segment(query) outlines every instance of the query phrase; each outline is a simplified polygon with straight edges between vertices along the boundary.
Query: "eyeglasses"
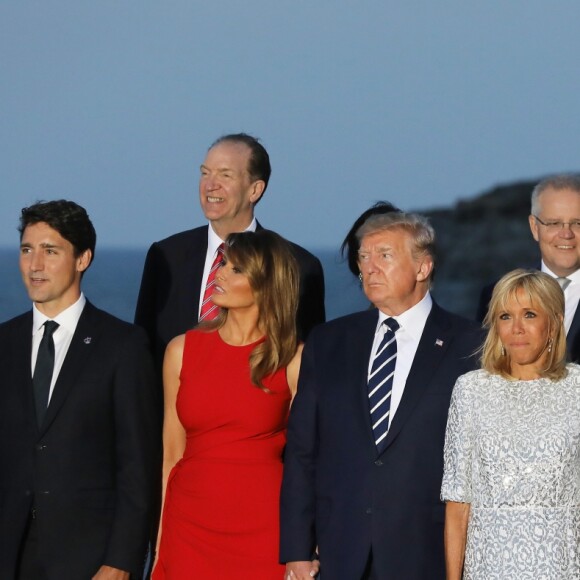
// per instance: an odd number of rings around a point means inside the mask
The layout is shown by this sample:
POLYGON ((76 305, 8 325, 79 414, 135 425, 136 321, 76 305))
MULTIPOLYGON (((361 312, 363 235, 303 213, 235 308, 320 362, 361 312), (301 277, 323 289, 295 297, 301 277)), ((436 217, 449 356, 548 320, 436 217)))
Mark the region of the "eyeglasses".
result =
POLYGON ((568 222, 560 221, 549 221, 545 222, 535 215, 533 216, 537 222, 544 226, 548 232, 556 233, 564 229, 565 226, 567 225, 572 232, 576 234, 580 234, 580 220, 572 220, 568 222))

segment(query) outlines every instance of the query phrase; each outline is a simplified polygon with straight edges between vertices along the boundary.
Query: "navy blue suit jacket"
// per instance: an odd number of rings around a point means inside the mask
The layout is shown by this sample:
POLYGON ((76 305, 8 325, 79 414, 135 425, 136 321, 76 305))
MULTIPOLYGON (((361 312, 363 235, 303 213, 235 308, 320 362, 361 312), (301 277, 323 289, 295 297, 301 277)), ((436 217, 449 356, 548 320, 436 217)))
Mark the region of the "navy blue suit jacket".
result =
POLYGON ((371 550, 378 577, 393 580, 443 580, 445 576, 443 539, 444 505, 439 499, 443 468, 443 444, 451 393, 457 377, 477 366, 477 358, 472 355, 481 342, 481 332, 476 324, 447 312, 433 304, 398 408, 386 439, 386 449, 379 455, 374 442, 370 420, 367 390, 368 364, 378 317, 378 310, 370 310, 334 320, 313 330, 304 348, 297 395, 292 406, 289 426, 281 500, 281 562, 307 560, 317 546, 320 554, 321 577, 333 580, 356 580, 361 578, 371 550))
MULTIPOLYGON (((194 327, 197 323, 201 284, 207 250, 208 225, 173 235, 151 245, 146 258, 135 315, 135 323, 144 328, 148 334, 152 346, 157 367, 160 371, 166 346, 171 339, 194 327)), ((300 296, 297 320, 300 337, 305 338, 313 326, 325 321, 323 270, 319 260, 313 255, 298 245, 291 243, 294 254, 300 269, 300 296)))

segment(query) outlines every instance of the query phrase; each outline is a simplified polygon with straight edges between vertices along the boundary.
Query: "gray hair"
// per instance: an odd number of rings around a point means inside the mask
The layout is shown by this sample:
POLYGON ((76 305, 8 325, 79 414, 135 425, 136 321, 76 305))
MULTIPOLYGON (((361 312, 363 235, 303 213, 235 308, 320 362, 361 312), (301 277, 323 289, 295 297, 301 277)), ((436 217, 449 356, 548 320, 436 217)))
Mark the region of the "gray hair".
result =
POLYGON ((562 190, 569 189, 580 195, 580 174, 560 174, 548 177, 539 182, 534 188, 531 195, 531 215, 538 216, 540 212, 540 197, 542 193, 548 189, 562 190))
POLYGON ((396 229, 400 229, 409 233, 413 240, 414 247, 412 253, 415 258, 428 255, 435 264, 435 232, 433 228, 426 217, 418 214, 401 212, 391 212, 391 213, 371 215, 359 228, 355 234, 359 244, 364 237, 378 232, 396 229))

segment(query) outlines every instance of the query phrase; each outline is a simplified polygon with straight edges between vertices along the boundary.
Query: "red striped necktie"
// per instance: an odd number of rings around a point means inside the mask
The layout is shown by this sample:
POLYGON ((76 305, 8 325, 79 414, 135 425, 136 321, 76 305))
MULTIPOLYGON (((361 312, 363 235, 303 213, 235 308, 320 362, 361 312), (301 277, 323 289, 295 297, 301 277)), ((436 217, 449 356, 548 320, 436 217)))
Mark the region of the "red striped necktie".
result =
POLYGON ((219 307, 212 302, 211 298, 217 271, 221 264, 222 264, 224 251, 224 245, 223 243, 217 248, 216 256, 209 272, 203 297, 200 314, 199 321, 210 321, 216 318, 219 313, 219 307))

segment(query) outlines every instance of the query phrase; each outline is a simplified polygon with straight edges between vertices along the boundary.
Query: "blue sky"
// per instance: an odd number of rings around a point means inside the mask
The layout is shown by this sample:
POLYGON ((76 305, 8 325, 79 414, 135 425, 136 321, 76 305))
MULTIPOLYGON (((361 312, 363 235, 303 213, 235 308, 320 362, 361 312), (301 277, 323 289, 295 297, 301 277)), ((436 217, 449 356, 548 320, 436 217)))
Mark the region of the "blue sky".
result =
POLYGON ((222 133, 245 131, 259 136, 270 153, 273 167, 271 185, 256 211, 261 223, 310 248, 336 248, 355 217, 376 200, 388 199, 408 210, 447 206, 462 198, 469 198, 497 184, 562 171, 579 170, 580 5, 577 1, 495 0, 473 3, 457 0, 393 2, 389 1, 233 1, 55 1, 0 0, 0 245, 17 244, 16 227, 20 208, 39 199, 70 198, 88 208, 103 246, 142 246, 203 222, 197 199, 198 169, 208 145, 222 133))

